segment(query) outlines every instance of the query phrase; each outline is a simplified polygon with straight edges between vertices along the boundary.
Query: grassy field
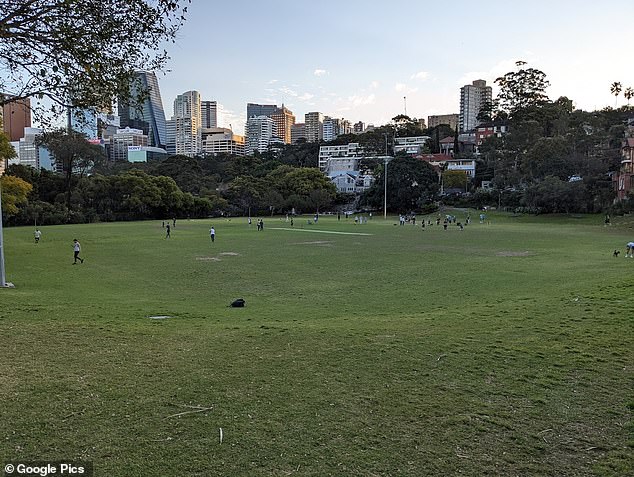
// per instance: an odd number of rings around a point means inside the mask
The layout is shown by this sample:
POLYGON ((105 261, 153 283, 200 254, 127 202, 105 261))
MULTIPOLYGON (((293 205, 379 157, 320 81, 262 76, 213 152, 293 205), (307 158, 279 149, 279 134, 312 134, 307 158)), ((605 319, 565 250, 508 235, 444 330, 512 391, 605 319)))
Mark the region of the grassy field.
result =
POLYGON ((97 476, 619 476, 634 475, 632 411, 634 406, 634 259, 624 258, 624 243, 634 239, 634 224, 621 218, 604 228, 601 217, 534 217, 489 213, 487 223, 479 224, 475 210, 466 229, 393 225, 398 221, 375 218, 364 225, 323 215, 317 224, 307 225, 308 217, 295 219, 294 227, 279 218, 266 218, 263 232, 241 220, 178 221, 168 241, 159 221, 44 227, 42 242, 33 244, 33 228, 4 229, 7 277, 17 288, 0 290, 0 460, 80 459, 94 462, 97 476), (72 265, 72 238, 80 239, 85 264, 72 265), (245 309, 227 307, 238 296, 247 300, 245 309), (211 244, 207 230, 216 227, 216 242, 211 244))

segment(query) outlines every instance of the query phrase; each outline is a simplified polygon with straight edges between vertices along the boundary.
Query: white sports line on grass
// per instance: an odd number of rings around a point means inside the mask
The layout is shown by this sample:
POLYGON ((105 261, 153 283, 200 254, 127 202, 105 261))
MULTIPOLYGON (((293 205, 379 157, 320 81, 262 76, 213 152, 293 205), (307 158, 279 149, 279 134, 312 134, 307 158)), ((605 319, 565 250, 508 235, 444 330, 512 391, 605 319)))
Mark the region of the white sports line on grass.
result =
POLYGON ((371 236, 374 234, 365 233, 343 232, 335 231, 331 231, 311 229, 291 228, 269 227, 270 229, 277 230, 297 231, 306 232, 322 233, 329 234, 351 235, 362 236, 371 236))

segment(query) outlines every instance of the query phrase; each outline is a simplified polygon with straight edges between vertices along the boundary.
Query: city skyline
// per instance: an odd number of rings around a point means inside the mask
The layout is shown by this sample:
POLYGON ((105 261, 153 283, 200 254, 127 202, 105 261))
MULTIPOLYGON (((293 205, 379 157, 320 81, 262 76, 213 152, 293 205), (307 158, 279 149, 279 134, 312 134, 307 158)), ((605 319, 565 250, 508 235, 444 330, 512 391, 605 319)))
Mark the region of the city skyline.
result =
MULTIPOLYGON (((566 94, 579 109, 593 110, 616 104, 609 90, 611 82, 620 81, 625 86, 634 86, 634 65, 624 60, 628 37, 627 26, 618 26, 617 18, 634 16, 634 5, 627 1, 613 0, 600 5, 567 0, 556 2, 537 1, 513 6, 495 0, 475 5, 462 1, 454 2, 450 8, 406 0, 395 1, 388 8, 376 1, 340 3, 326 0, 317 9, 301 2, 274 0, 265 4, 252 2, 238 13, 231 5, 193 2, 175 44, 166 46, 171 57, 167 73, 157 73, 167 116, 171 114, 171 103, 176 96, 190 90, 199 91, 203 99, 216 101, 224 106, 225 124, 241 134, 244 130, 247 103, 285 105, 299 118, 312 111, 357 122, 383 124, 406 109, 409 116, 426 119, 429 115, 458 113, 461 87, 478 79, 486 80, 496 95, 495 78, 515 69, 515 61, 521 60, 545 72, 551 84, 547 92, 552 100, 566 94), (241 22, 213 21, 213 41, 204 41, 200 31, 208 31, 211 19, 229 18, 233 15, 241 22), (249 25, 249 31, 239 28, 239 24, 249 25)), ((622 95, 618 105, 626 104, 622 95)))

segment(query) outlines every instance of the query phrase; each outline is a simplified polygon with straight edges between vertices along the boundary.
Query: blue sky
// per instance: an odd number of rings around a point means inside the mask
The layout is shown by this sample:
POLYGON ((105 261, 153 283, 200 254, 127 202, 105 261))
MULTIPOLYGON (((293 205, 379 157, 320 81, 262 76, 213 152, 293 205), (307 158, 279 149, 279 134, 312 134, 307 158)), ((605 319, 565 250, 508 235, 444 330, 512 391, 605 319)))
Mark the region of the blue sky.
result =
MULTIPOLYGON (((634 63, 632 59, 634 16, 634 0, 575 1, 562 0, 454 2, 349 0, 294 1, 282 0, 227 2, 192 0, 187 21, 174 44, 166 46, 171 57, 166 74, 158 76, 167 118, 171 117, 175 95, 197 89, 205 100, 216 100, 227 109, 227 121, 239 134, 243 130, 247 102, 286 104, 302 123, 305 112, 318 111, 330 116, 382 125, 405 110, 405 100, 408 115, 421 118, 434 114, 458 113, 459 109, 459 87, 476 79, 485 79, 490 85, 499 76, 514 69, 514 62, 520 59, 545 72, 551 83, 548 94, 553 99, 566 94, 580 109, 591 110, 615 105, 615 98, 610 93, 610 84, 615 81, 634 88, 634 63)), ((626 102, 621 94, 619 104, 626 102)))

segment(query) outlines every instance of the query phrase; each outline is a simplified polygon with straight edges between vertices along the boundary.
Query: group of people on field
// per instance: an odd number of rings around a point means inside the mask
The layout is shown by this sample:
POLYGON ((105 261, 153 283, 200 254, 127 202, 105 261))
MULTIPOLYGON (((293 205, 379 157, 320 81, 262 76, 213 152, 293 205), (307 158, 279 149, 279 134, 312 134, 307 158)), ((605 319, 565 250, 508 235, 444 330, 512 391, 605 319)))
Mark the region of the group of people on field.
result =
MULTIPOLYGON (((454 223, 463 231, 464 225, 470 224, 470 215, 467 216, 465 224, 461 222, 456 222, 456 217, 451 215, 446 215, 442 221, 446 231, 448 224, 454 223)), ((74 239, 72 244, 74 255, 73 265, 80 263, 84 264, 84 258, 80 257, 81 245, 78 239, 74 239)), ((401 214, 399 217, 399 224, 404 225, 407 223, 416 224, 416 218, 414 214, 410 215, 401 214)), ((170 226, 170 221, 162 221, 162 227, 166 229, 166 234, 165 238, 171 238, 171 228, 176 226, 176 220, 174 217, 170 226)), ((625 258, 634 258, 634 241, 631 241, 626 244, 625 258)), ((34 232, 34 240, 36 244, 39 243, 42 237, 42 233, 38 227, 34 232)), ((209 231, 211 243, 214 243, 216 232, 213 224, 209 231)), ((264 228, 264 223, 262 219, 257 219, 257 230, 261 232, 264 228)), ((422 219, 421 225, 423 229, 427 226, 431 226, 433 221, 422 219)), ((441 221, 441 216, 439 213, 436 219, 436 225, 440 225, 441 221)), ((606 214, 605 225, 611 225, 609 217, 606 214)), ((480 219, 481 223, 485 218, 481 213, 480 219)), ((319 215, 315 214, 315 224, 319 215)), ((618 253, 615 249, 614 256, 618 256, 618 253)), ((248 222, 251 226, 251 219, 249 216, 248 222)), ((291 217, 291 227, 293 224, 293 218, 291 217)), ((355 223, 359 220, 356 216, 355 223)))

